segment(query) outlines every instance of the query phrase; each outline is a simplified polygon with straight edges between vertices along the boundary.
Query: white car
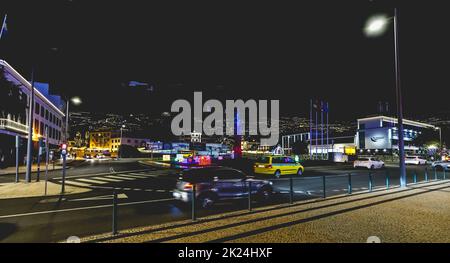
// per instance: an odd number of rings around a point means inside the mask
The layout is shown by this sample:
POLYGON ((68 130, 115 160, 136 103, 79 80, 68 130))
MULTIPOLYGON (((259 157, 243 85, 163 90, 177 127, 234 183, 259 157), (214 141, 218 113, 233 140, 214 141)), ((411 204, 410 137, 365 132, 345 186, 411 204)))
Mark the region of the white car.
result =
POLYGON ((450 170, 450 161, 437 161, 432 163, 432 168, 434 168, 438 170, 444 170, 442 169, 449 170, 450 170))
POLYGON ((370 169, 379 169, 384 168, 384 162, 374 157, 361 157, 356 160, 355 160, 353 164, 354 168, 361 168, 359 167, 370 169))
POLYGON ((409 156, 405 157, 405 164, 410 165, 425 165, 427 161, 427 160, 419 156, 409 156))

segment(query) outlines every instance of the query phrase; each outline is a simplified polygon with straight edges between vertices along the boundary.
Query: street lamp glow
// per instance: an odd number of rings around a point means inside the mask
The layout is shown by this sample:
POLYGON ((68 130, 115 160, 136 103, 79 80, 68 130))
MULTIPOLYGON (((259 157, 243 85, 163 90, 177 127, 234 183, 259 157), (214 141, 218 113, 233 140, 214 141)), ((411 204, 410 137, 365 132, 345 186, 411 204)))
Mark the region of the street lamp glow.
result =
POLYGON ((80 105, 82 102, 80 98, 81 97, 73 97, 72 96, 71 101, 74 105, 80 105))
POLYGON ((365 35, 369 37, 376 37, 383 34, 386 31, 388 23, 388 19, 386 15, 377 15, 372 17, 367 20, 366 25, 364 29, 365 35))

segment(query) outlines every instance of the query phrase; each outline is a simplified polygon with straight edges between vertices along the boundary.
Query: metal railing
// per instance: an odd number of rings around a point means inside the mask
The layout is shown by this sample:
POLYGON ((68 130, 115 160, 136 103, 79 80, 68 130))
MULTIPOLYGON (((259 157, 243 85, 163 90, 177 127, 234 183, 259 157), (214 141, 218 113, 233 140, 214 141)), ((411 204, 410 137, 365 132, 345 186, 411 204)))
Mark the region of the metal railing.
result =
MULTIPOLYGON (((337 188, 342 190, 333 195, 350 195, 365 192, 370 193, 376 190, 391 190, 392 188, 390 171, 388 169, 379 171, 369 171, 366 173, 348 173, 336 175, 326 175, 306 177, 300 177, 290 176, 285 178, 271 179, 272 183, 287 183, 284 191, 275 194, 284 198, 277 202, 261 202, 259 207, 281 204, 288 204, 292 205, 296 203, 295 194, 300 191, 295 191, 295 187, 302 186, 307 193, 309 188, 314 193, 308 199, 315 198, 328 199, 332 194, 328 195, 327 191, 333 193, 337 188), (315 183, 305 182, 308 180, 315 180, 315 183), (354 186, 359 183, 359 187, 354 186)), ((434 167, 430 172, 427 166, 423 171, 423 173, 419 173, 415 170, 407 174, 407 185, 412 185, 434 181, 447 180, 447 170, 438 171, 434 167)), ((243 199, 246 200, 246 204, 242 208, 246 206, 249 212, 253 211, 259 199, 255 197, 255 188, 252 189, 252 181, 247 181, 244 186, 246 194, 243 199)), ((198 211, 199 207, 196 184, 193 184, 192 191, 189 193, 191 198, 189 204, 190 210, 190 217, 193 222, 198 221, 198 211)), ((118 212, 118 196, 115 190, 112 194, 112 235, 116 235, 119 233, 118 224, 119 213, 118 212)))

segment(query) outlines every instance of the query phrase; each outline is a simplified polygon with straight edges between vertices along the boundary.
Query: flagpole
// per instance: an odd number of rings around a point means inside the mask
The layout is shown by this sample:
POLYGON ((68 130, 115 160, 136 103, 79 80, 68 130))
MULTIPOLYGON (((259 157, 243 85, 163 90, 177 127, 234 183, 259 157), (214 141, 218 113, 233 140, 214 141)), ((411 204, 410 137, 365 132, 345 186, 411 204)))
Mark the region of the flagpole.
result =
POLYGON ((320 108, 321 112, 321 159, 325 158, 324 157, 323 148, 324 150, 323 141, 324 137, 324 133, 323 116, 323 101, 321 101, 320 104, 321 110, 320 108))
POLYGON ((316 153, 316 157, 317 159, 318 151, 318 113, 317 108, 316 106, 315 117, 316 122, 315 133, 315 143, 316 147, 315 151, 316 153))
POLYGON ((4 29, 6 24, 7 15, 6 13, 3 20, 2 27, 0 33, 0 40, 3 34, 4 29))
POLYGON ((309 138, 310 144, 309 142, 310 147, 309 151, 310 155, 310 159, 312 160, 313 153, 312 152, 312 106, 313 102, 311 98, 310 100, 310 123, 309 121, 310 127, 310 131, 309 138))

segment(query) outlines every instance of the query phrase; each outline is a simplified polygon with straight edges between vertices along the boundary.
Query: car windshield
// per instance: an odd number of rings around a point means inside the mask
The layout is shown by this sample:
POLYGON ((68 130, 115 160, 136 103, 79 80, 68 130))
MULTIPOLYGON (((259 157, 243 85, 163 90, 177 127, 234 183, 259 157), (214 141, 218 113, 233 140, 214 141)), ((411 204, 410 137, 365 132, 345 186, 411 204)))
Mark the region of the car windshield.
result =
POLYGON ((359 158, 356 160, 361 161, 367 161, 370 159, 366 158, 359 158))

